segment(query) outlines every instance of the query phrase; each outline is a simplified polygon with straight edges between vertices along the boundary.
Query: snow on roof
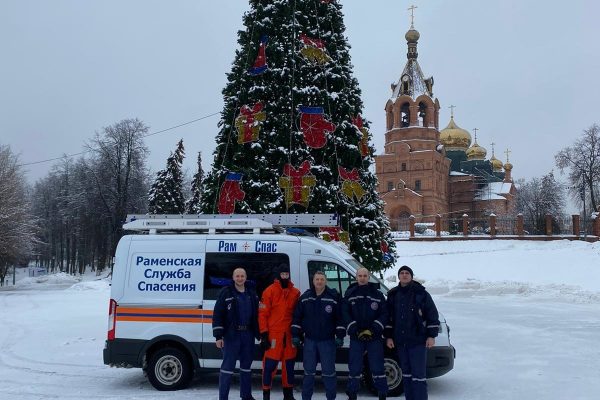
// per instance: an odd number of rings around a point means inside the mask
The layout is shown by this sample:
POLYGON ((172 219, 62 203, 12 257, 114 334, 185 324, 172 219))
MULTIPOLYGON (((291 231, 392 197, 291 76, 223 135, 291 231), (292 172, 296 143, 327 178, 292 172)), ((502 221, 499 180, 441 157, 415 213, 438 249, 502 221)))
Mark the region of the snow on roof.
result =
POLYGON ((468 176, 469 174, 464 173, 456 171, 451 171, 450 174, 450 176, 468 176))
POLYGON ((479 192, 475 197, 475 199, 480 201, 501 200, 506 200, 506 198, 500 195, 494 193, 490 193, 486 191, 482 191, 484 192, 479 192))
POLYGON ((509 194, 512 187, 512 183, 508 182, 509 183, 503 182, 491 182, 490 184, 489 182, 490 191, 497 194, 509 194))

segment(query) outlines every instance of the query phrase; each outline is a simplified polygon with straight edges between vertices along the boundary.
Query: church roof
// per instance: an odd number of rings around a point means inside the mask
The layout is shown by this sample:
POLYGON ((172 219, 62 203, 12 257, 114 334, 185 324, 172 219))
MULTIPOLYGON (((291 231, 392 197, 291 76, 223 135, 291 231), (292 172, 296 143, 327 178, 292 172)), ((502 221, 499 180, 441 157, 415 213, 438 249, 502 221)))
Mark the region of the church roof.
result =
POLYGON ((433 98, 433 93, 429 91, 426 82, 426 80, 418 62, 416 59, 408 59, 404 69, 393 91, 392 98, 393 100, 403 95, 408 95, 412 98, 415 99, 424 94, 433 98), (410 84, 408 86, 409 88, 407 93, 402 93, 403 85, 403 77, 408 75, 410 84))

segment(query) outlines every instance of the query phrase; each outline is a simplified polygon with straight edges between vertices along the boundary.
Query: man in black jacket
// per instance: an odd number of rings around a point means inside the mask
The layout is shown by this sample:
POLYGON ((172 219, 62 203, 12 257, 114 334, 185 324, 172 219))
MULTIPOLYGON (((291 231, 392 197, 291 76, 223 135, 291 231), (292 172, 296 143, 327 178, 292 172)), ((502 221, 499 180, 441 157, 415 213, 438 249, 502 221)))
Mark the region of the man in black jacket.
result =
POLYGON ((349 377, 347 392, 349 400, 356 400, 359 387, 359 381, 363 367, 363 357, 366 350, 370 369, 375 387, 378 392, 379 400, 386 400, 388 387, 384 369, 384 351, 383 334, 384 328, 388 322, 388 313, 385 298, 375 283, 369 283, 369 272, 365 267, 357 269, 357 282, 349 286, 344 296, 343 309, 344 321, 350 341, 349 358, 349 377))
POLYGON ((420 283, 413 280, 413 270, 407 266, 402 266, 398 273, 399 285, 388 292, 387 303, 390 314, 390 322, 386 327, 387 346, 391 349, 396 348, 400 359, 406 400, 427 400, 426 368, 427 349, 434 346, 440 325, 438 312, 430 295, 420 283))
POLYGON ((304 375, 302 393, 302 400, 310 400, 313 394, 317 362, 321 362, 322 377, 325 387, 327 400, 332 400, 336 398, 336 373, 335 369, 336 347, 342 347, 345 334, 345 328, 342 321, 341 300, 336 290, 327 287, 326 275, 321 271, 316 271, 313 277, 313 288, 309 289, 302 294, 294 311, 292 326, 293 343, 298 349, 304 338, 303 360, 304 375))
POLYGON ((228 400, 232 376, 237 359, 240 363, 240 394, 241 400, 254 400, 251 391, 251 364, 253 359, 255 339, 259 339, 258 318, 258 298, 254 290, 247 285, 246 281, 247 277, 246 272, 243 268, 236 268, 233 273, 233 284, 222 289, 215 305, 213 316, 213 334, 216 340, 216 347, 223 350, 223 360, 220 371, 219 380, 219 400, 228 400))

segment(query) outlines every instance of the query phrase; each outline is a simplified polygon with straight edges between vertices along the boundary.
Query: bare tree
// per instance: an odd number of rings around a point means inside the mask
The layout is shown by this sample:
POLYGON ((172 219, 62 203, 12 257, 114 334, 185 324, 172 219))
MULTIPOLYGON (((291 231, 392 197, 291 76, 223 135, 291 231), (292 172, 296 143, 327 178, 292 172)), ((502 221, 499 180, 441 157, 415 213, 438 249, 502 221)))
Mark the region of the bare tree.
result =
POLYGON ((600 188, 600 127, 596 124, 594 124, 584 131, 582 136, 576 140, 572 146, 564 148, 555 155, 556 164, 561 172, 568 170, 568 179, 571 185, 569 190, 574 199, 580 204, 588 198, 593 210, 598 210, 598 204, 597 200, 600 188))
POLYGON ((77 160, 65 159, 58 163, 47 176, 36 183, 32 196, 33 210, 39 221, 39 234, 40 242, 37 247, 40 263, 52 271, 58 269, 72 274, 85 272, 87 267, 101 271, 108 265, 122 232, 122 226, 127 213, 144 213, 146 209, 146 195, 149 185, 145 161, 147 150, 143 142, 147 127, 138 120, 125 120, 101 130, 89 144, 90 156, 77 160))
POLYGON ((110 254, 114 254, 117 244, 123 233, 122 227, 128 212, 139 212, 145 209, 145 193, 147 193, 147 183, 148 173, 145 166, 145 161, 148 151, 143 139, 149 128, 141 121, 137 119, 126 119, 104 128, 101 133, 97 133, 87 147, 95 154, 89 164, 89 171, 103 210, 103 215, 109 222, 111 228, 110 245, 110 254))
POLYGON ((31 255, 35 241, 35 224, 30 213, 23 173, 18 163, 18 157, 14 155, 8 146, 0 146, 0 285, 3 285, 9 266, 18 263, 25 263, 31 255))
POLYGON ((553 216, 554 223, 563 216, 565 203, 563 186, 555 180, 553 171, 541 178, 533 178, 528 181, 522 179, 516 182, 519 193, 516 206, 519 213, 523 214, 527 230, 532 231, 532 233, 540 234, 544 233, 545 227, 545 218, 548 213, 553 216))

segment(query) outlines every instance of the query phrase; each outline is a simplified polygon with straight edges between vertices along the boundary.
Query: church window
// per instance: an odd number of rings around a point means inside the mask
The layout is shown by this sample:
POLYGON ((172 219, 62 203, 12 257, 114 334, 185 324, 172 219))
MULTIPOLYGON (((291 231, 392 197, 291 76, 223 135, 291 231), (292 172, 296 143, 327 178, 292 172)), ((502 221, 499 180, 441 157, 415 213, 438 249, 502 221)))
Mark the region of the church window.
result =
POLYGON ((400 118, 401 127, 408 127, 410 124, 410 114, 409 103, 404 103, 401 107, 400 112, 401 110, 401 120, 400 118))
POLYGON ((402 163, 401 166, 401 171, 405 171, 407 170, 407 166, 406 163, 402 163))
POLYGON ((427 123, 427 107, 425 103, 421 102, 419 104, 418 118, 419 116, 419 125, 425 127, 427 123))
POLYGON ((416 180, 415 183, 415 191, 417 192, 421 191, 421 180, 416 180))
POLYGON ((394 188, 394 183, 392 181, 388 181, 387 184, 387 190, 388 192, 393 190, 394 188))

